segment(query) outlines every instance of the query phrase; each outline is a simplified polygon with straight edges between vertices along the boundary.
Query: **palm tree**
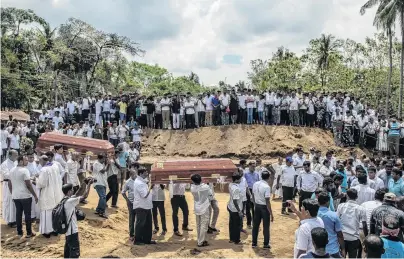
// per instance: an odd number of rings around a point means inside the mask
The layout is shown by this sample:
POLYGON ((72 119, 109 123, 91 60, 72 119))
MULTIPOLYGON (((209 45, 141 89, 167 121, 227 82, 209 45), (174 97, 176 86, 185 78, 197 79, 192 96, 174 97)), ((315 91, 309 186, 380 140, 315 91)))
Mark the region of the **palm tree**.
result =
POLYGON ((390 1, 386 0, 370 0, 361 7, 360 12, 363 16, 368 8, 369 9, 373 7, 377 4, 379 4, 373 23, 373 24, 377 29, 381 29, 385 31, 388 37, 389 41, 389 66, 388 81, 386 99, 386 103, 385 112, 386 116, 388 115, 390 95, 391 93, 391 85, 393 65, 392 54, 392 50, 393 46, 392 39, 393 30, 392 29, 395 23, 396 16, 389 16, 388 19, 381 19, 380 15, 382 11, 390 1))
POLYGON ((398 117, 401 117, 402 113, 402 107, 404 84, 404 26, 404 0, 382 0, 381 4, 379 7, 377 17, 385 24, 393 24, 399 18, 402 40, 401 56, 400 69, 400 94, 399 98, 398 117))

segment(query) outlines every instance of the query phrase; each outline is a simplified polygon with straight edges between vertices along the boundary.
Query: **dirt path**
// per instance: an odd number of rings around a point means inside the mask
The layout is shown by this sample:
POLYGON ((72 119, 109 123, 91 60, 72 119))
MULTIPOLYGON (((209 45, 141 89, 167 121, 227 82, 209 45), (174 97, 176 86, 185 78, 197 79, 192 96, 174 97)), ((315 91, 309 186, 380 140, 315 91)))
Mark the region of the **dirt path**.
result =
MULTIPOLYGON (((81 257, 98 257, 107 256, 132 257, 152 257, 156 258, 171 257, 199 257, 223 258, 230 257, 236 258, 247 257, 293 257, 294 233, 298 224, 297 219, 292 216, 282 216, 280 212, 281 202, 273 201, 275 220, 271 227, 271 240, 272 250, 270 251, 259 248, 251 249, 251 229, 247 235, 241 234, 245 244, 241 246, 234 245, 228 243, 228 213, 226 209, 229 194, 221 193, 216 194, 220 208, 220 213, 217 227, 222 231, 217 235, 209 235, 210 246, 206 248, 196 248, 196 230, 182 237, 173 236, 171 216, 172 212, 170 202, 166 200, 165 205, 166 211, 168 232, 165 238, 157 235, 153 237, 158 241, 158 245, 148 246, 134 246, 128 242, 128 215, 123 198, 119 197, 118 203, 119 209, 107 209, 110 216, 109 220, 99 219, 93 212, 98 200, 96 192, 92 190, 89 197, 89 204, 82 207, 87 216, 86 220, 79 223, 79 236, 81 248, 81 257)), ((18 238, 15 229, 11 229, 2 222, 1 229, 1 257, 63 257, 64 236, 52 237, 48 239, 41 236, 37 236, 31 240, 18 238)), ((195 228, 195 217, 193 213, 193 202, 191 194, 187 193, 187 199, 191 214, 189 218, 191 228, 195 228)), ((262 246, 263 237, 261 232, 257 245, 262 246)), ((38 225, 34 224, 34 230, 38 232, 38 225)), ((180 212, 180 225, 182 221, 182 216, 180 212)), ((167 192, 165 197, 169 197, 167 192)))

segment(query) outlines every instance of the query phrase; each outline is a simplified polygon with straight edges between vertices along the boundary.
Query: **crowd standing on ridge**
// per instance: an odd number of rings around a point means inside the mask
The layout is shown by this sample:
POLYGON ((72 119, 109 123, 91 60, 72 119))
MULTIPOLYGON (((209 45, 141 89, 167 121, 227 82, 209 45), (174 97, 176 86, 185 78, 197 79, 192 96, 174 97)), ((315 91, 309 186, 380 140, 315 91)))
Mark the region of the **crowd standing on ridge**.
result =
POLYGON ((399 159, 402 126, 396 119, 382 120, 375 110, 364 106, 361 101, 347 95, 335 94, 318 96, 312 93, 265 93, 261 95, 249 90, 229 93, 225 91, 196 97, 167 95, 162 98, 127 96, 114 100, 109 97, 82 98, 43 112, 39 117, 25 123, 12 120, 1 125, 1 140, 2 162, 0 169, 2 184, 2 218, 11 227, 16 227, 18 236, 24 235, 22 220, 25 221, 26 239, 36 235, 32 230, 32 222, 39 219, 39 232, 45 238, 60 234, 66 234, 64 258, 80 257, 80 246, 77 223, 86 217, 76 205, 85 202, 93 186, 99 198, 95 213, 101 218, 108 219, 106 207, 117 207, 118 199, 124 199, 129 213, 128 222, 129 238, 135 245, 156 244, 153 238, 156 234, 165 235, 169 231, 178 236, 195 228, 198 248, 209 246, 207 235, 222 235, 216 227, 218 216, 229 213, 229 242, 235 245, 243 244, 241 236, 251 231, 253 249, 261 244, 264 249, 271 249, 270 228, 276 221, 271 202, 278 199, 282 200, 281 214, 286 218, 291 212, 299 218, 300 223, 295 235, 294 258, 345 258, 404 258, 404 194, 403 161, 399 159), (358 157, 354 148, 344 155, 348 159, 338 160, 332 150, 324 153, 312 147, 307 155, 300 146, 285 157, 279 157, 276 163, 263 165, 260 159, 252 161, 241 160, 228 188, 229 196, 226 212, 220 211, 213 184, 205 184, 202 175, 191 176, 191 184, 154 184, 149 182, 149 171, 139 164, 142 130, 146 128, 179 129, 236 123, 287 125, 332 128, 337 144, 352 146, 356 143, 375 150, 371 157, 363 156, 358 157), (96 161, 92 161, 84 154, 68 151, 61 145, 55 145, 54 150, 39 154, 34 152, 40 133, 57 131, 63 134, 109 140, 116 148, 114 157, 98 154, 96 161), (184 193, 188 190, 192 193, 196 226, 190 226, 188 202, 184 193), (172 205, 173 230, 167 229, 164 205, 167 199, 172 205), (262 222, 263 240, 259 242, 259 230, 262 222), (181 224, 178 215, 180 208, 183 216, 181 224))

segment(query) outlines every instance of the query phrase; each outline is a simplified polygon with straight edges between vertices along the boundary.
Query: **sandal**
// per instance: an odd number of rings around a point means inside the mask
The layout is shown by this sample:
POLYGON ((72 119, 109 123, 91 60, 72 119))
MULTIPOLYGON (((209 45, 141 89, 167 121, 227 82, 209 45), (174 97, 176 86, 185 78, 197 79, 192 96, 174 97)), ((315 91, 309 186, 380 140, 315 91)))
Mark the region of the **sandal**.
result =
POLYGON ((205 241, 200 245, 197 246, 200 247, 204 247, 209 246, 209 243, 206 241, 205 241))

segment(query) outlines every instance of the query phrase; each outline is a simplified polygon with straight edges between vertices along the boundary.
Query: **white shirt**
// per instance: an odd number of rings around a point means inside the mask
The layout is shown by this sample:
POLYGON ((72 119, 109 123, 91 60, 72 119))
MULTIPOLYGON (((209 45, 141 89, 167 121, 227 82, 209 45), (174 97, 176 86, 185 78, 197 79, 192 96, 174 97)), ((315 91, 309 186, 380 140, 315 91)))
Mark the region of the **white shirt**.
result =
POLYGON ((73 102, 68 102, 67 105, 68 114, 71 115, 75 114, 74 113, 76 104, 73 102))
POLYGON ((172 103, 171 102, 169 98, 162 98, 160 104, 161 102, 161 108, 162 106, 161 110, 164 111, 168 111, 170 110, 170 106, 168 106, 172 103))
POLYGON ((53 119, 54 127, 55 129, 59 129, 59 123, 63 123, 64 122, 63 117, 62 118, 59 114, 59 117, 55 117, 57 116, 53 117, 52 121, 53 119))
POLYGON ((187 185, 188 184, 180 183, 174 183, 173 186, 173 195, 184 195, 185 193, 185 189, 187 185))
POLYGON ((141 142, 141 135, 143 132, 142 133, 142 129, 139 128, 136 130, 137 129, 132 129, 131 133, 133 137, 133 142, 141 142))
POLYGON ((289 109, 292 110, 297 110, 299 109, 299 105, 300 101, 298 98, 299 97, 293 97, 295 98, 290 98, 290 104, 289 109))
POLYGON ((10 179, 12 186, 12 199, 27 199, 32 197, 30 192, 27 187, 25 182, 26 180, 30 180, 30 175, 29 170, 23 167, 18 166, 10 171, 10 179))
POLYGON ((226 94, 221 94, 219 97, 219 99, 221 102, 223 106, 227 107, 229 105, 230 101, 230 95, 228 94, 224 95, 226 94))
POLYGON ((268 183, 264 180, 261 180, 253 184, 253 190, 254 200, 256 204, 261 205, 266 205, 266 198, 270 198, 271 190, 271 189, 268 183))
POLYGON ((141 208, 146 210, 154 208, 153 207, 152 199, 152 195, 153 194, 149 193, 149 188, 147 182, 147 180, 142 178, 143 177, 137 177, 135 181, 134 182, 134 192, 133 209, 141 208))
POLYGON ((309 172, 307 172, 303 170, 301 174, 297 177, 297 188, 300 192, 300 190, 307 192, 313 192, 320 186, 322 186, 323 179, 318 173, 313 171, 309 172))
POLYGON ((350 241, 354 241, 359 239, 359 230, 363 221, 366 221, 366 213, 365 209, 354 201, 349 200, 345 203, 340 203, 337 209, 337 214, 341 221, 342 225, 342 229, 344 240, 350 241))
POLYGON ((10 148, 13 149, 19 149, 20 147, 20 137, 19 135, 11 134, 9 135, 10 143, 10 148))
POLYGON ((126 137, 129 130, 127 126, 121 125, 120 124, 117 128, 118 136, 119 138, 124 139, 126 137))
POLYGON ((282 186, 289 187, 294 187, 294 180, 296 175, 297 175, 296 171, 293 166, 289 166, 283 165, 281 171, 281 176, 280 181, 282 185, 282 186))
POLYGON ((227 207, 231 212, 238 212, 235 205, 234 206, 234 201, 236 201, 241 212, 243 209, 243 202, 241 193, 240 189, 239 184, 231 183, 229 184, 229 188, 230 198, 227 207))
POLYGON ((238 103, 240 108, 245 109, 246 107, 246 96, 244 95, 239 95, 238 98, 238 103))
POLYGON ((375 190, 373 189, 368 185, 359 184, 359 185, 352 187, 352 188, 357 190, 358 196, 356 202, 360 205, 365 202, 374 200, 375 192, 375 190))
POLYGON ((101 173, 100 171, 106 167, 98 161, 95 161, 93 165, 93 177, 98 181, 93 183, 94 186, 100 185, 101 186, 107 187, 107 172, 101 173))
POLYGON ((68 236, 73 234, 78 233, 78 229, 76 213, 76 207, 79 203, 81 198, 81 196, 75 197, 76 196, 71 196, 73 197, 68 198, 65 203, 64 206, 65 211, 67 220, 68 222, 70 219, 70 224, 65 235, 68 236))
POLYGON ((184 106, 185 107, 187 107, 185 111, 186 114, 195 114, 195 110, 194 106, 195 106, 194 102, 191 100, 189 101, 185 101, 184 106))
POLYGON ((110 112, 111 106, 111 101, 109 100, 103 100, 102 106, 103 110, 103 112, 110 112))
POLYGON ((152 190, 152 201, 165 201, 165 194, 164 189, 161 188, 160 184, 155 184, 152 190))
POLYGON ((204 98, 204 102, 206 106, 206 111, 211 111, 213 110, 212 101, 213 96, 207 96, 204 98))
POLYGON ((303 250, 307 252, 310 252, 314 250, 312 243, 311 232, 311 230, 317 227, 319 227, 324 228, 324 224, 321 218, 318 217, 302 220, 298 229, 296 230, 295 235, 294 254, 294 258, 297 258, 298 252, 299 250, 303 250))
POLYGON ((82 103, 82 110, 88 110, 89 108, 89 99, 87 98, 83 98, 82 103))
POLYGON ((210 205, 210 201, 212 200, 212 193, 211 189, 208 184, 202 183, 200 185, 196 185, 192 184, 191 187, 191 193, 193 194, 194 200, 194 211, 195 215, 201 215, 205 214, 208 210, 210 205))
POLYGON ((246 105, 247 108, 254 108, 255 96, 251 94, 252 95, 248 95, 246 98, 246 101, 248 100, 248 102, 246 102, 246 105))
POLYGON ((96 114, 100 114, 102 110, 102 100, 98 100, 95 104, 95 108, 96 114))
POLYGON ((241 181, 239 185, 240 191, 240 195, 242 202, 247 201, 247 185, 248 187, 245 177, 243 177, 242 176, 241 181))
POLYGON ((1 149, 6 149, 8 148, 7 139, 9 135, 8 131, 6 130, 1 130, 0 134, 1 142, 1 149))
POLYGON ((382 205, 382 202, 378 200, 371 200, 373 201, 368 201, 361 204, 361 206, 365 209, 366 215, 366 220, 368 227, 368 231, 370 228, 370 221, 371 215, 374 209, 382 205))
POLYGON ((125 194, 127 191, 127 197, 129 200, 129 201, 133 203, 134 197, 134 180, 130 177, 125 183, 123 188, 122 189, 121 194, 125 194))
POLYGON ((79 185, 79 181, 77 173, 78 173, 79 167, 80 167, 78 162, 71 159, 69 159, 67 163, 67 183, 71 183, 73 186, 77 186, 79 185))

